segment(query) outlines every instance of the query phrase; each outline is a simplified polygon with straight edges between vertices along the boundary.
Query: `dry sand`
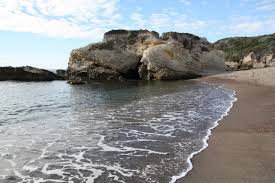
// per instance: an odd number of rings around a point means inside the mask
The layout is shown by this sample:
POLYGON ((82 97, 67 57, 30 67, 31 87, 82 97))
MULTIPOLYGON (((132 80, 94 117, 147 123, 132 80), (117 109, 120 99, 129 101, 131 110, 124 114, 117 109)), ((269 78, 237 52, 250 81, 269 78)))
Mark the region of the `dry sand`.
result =
POLYGON ((181 183, 275 183, 275 68, 267 68, 254 70, 237 72, 203 78, 202 80, 207 82, 223 84, 228 88, 235 90, 238 101, 234 105, 229 114, 221 121, 219 126, 213 130, 209 142, 209 147, 201 153, 195 156, 192 160, 194 168, 187 175, 184 179, 177 181, 181 183))
POLYGON ((270 68, 256 69, 246 71, 242 71, 234 72, 227 74, 221 74, 214 77, 217 77, 225 79, 232 79, 240 82, 249 83, 250 85, 259 86, 266 86, 275 87, 275 67, 268 67, 270 68))

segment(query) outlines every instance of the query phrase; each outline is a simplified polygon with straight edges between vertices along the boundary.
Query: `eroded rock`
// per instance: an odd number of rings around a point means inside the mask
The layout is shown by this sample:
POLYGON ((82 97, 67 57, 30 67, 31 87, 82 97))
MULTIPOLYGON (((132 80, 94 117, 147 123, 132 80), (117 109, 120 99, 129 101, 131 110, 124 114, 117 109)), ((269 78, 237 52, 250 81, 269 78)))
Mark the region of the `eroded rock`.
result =
POLYGON ((205 39, 191 34, 171 32, 165 33, 160 37, 157 32, 145 30, 132 31, 124 30, 113 30, 105 33, 103 42, 89 45, 72 51, 70 58, 68 70, 68 77, 69 81, 87 82, 91 80, 118 80, 133 79, 156 80, 162 80, 185 79, 194 78, 199 76, 203 73, 206 73, 211 70, 224 68, 224 62, 215 62, 215 64, 211 63, 219 58, 223 61, 223 54, 213 55, 215 50, 212 45, 205 39), (218 63, 220 66, 216 66, 218 63))

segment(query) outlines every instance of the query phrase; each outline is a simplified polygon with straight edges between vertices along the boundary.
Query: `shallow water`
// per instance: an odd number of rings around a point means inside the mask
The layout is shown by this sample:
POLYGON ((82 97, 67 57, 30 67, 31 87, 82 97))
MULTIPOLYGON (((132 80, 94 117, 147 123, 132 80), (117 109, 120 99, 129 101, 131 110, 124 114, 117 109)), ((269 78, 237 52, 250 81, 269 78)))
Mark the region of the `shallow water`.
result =
POLYGON ((119 83, 113 82, 103 83, 95 82, 88 85, 76 86, 71 86, 62 81, 38 83, 0 82, 0 181, 9 183, 16 182, 65 182, 97 182, 101 183, 116 182, 138 183, 153 182, 160 183, 174 181, 190 168, 189 158, 192 153, 199 151, 206 146, 205 140, 209 134, 209 129, 216 125, 217 121, 227 112, 235 98, 235 92, 216 85, 210 85, 193 81, 159 82, 135 82, 119 83))

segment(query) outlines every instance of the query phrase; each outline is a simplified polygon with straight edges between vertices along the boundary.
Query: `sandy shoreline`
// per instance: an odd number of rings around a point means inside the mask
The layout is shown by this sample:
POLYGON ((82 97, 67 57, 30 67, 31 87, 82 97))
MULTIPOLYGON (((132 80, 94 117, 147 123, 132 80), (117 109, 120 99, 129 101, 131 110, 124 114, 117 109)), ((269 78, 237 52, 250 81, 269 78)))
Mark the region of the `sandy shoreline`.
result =
POLYGON ((202 80, 211 83, 224 84, 226 88, 235 89, 238 100, 233 107, 227 116, 221 121, 219 126, 212 130, 212 134, 208 142, 209 146, 206 150, 195 156, 192 160, 194 168, 182 179, 176 182, 189 183, 271 183, 275 182, 275 85, 273 86, 275 79, 275 68, 262 69, 249 71, 236 72, 229 74, 203 78, 202 80))

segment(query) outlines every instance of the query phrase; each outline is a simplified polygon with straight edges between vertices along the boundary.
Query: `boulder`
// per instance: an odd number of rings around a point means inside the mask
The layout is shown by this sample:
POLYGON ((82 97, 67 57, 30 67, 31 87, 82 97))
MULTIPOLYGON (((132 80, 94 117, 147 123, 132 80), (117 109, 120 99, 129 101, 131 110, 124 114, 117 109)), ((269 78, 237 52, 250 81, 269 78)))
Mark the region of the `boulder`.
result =
POLYGON ((73 77, 81 78, 84 80, 91 80, 114 79, 123 78, 134 79, 138 77, 135 71, 138 66, 140 58, 134 53, 121 48, 113 48, 112 50, 104 48, 105 49, 99 49, 97 45, 101 46, 106 43, 101 43, 103 44, 92 45, 72 51, 69 64, 68 73, 69 81, 73 77), (113 75, 109 77, 100 77, 103 76, 99 73, 102 73, 105 68, 104 72, 113 75), (111 70, 114 72, 109 72, 111 70))
POLYGON ((47 70, 35 68, 35 67, 26 66, 24 67, 0 67, 0 81, 12 80, 19 81, 45 81, 62 80, 62 77, 59 76, 47 70))

